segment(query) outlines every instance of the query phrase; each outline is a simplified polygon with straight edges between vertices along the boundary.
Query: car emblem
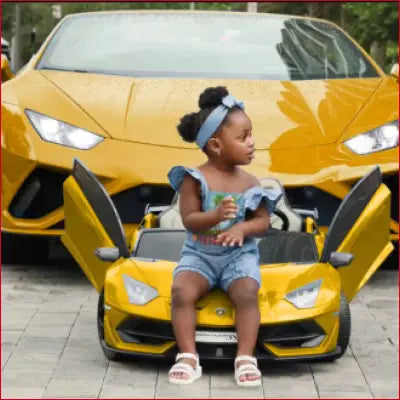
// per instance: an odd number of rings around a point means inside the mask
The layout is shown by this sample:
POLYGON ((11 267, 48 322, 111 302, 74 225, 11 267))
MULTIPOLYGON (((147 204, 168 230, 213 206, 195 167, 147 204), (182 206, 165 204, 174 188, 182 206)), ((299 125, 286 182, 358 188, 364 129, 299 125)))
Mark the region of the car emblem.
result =
POLYGON ((215 310, 217 315, 219 316, 223 316, 226 312, 226 309, 222 308, 218 308, 215 310))

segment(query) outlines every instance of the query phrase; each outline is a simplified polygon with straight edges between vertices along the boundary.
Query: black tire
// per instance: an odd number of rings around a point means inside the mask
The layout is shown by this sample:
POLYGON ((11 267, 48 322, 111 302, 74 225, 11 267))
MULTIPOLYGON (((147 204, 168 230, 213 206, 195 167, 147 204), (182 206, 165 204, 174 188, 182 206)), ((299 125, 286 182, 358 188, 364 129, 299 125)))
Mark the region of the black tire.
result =
POLYGON ((342 292, 340 300, 339 327, 339 331, 337 345, 340 346, 340 352, 332 357, 325 359, 328 361, 332 361, 338 359, 342 357, 346 351, 350 341, 351 331, 351 317, 349 304, 344 294, 342 292))
POLYGON ((111 361, 115 361, 121 358, 120 354, 104 346, 104 289, 103 289, 99 296, 98 304, 97 317, 97 323, 98 333, 100 344, 101 347, 103 352, 107 359, 111 361))
POLYGON ((34 236, 13 234, 2 232, 1 237, 1 258, 2 264, 23 264, 27 265, 32 264, 47 264, 49 260, 49 238, 45 237, 34 236))

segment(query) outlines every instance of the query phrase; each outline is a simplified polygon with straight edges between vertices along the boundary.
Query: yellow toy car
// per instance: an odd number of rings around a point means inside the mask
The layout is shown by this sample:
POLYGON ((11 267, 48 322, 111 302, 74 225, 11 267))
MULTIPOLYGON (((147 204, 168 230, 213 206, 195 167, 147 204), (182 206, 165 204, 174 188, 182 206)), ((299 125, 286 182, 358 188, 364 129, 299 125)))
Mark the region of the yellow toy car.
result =
MULTIPOLYGON (((283 189, 278 182, 268 179, 261 181, 262 185, 280 187, 283 195, 277 206, 276 217, 281 220, 280 229, 269 229, 259 242, 262 282, 259 294, 261 321, 256 352, 258 359, 288 360, 337 359, 345 353, 350 337, 350 312, 348 303, 368 280, 394 248, 389 239, 390 207, 390 191, 382 182, 380 169, 376 167, 355 185, 339 206, 326 235, 320 232, 314 220, 307 216, 298 230, 286 230, 293 222, 294 216, 299 216, 289 205, 283 189)), ((75 160, 72 175, 64 183, 65 232, 61 239, 99 293, 97 318, 100 343, 105 354, 110 360, 120 355, 163 357, 175 357, 177 349, 171 325, 171 298, 172 272, 179 258, 186 231, 176 228, 179 224, 175 216, 176 202, 161 210, 155 210, 146 215, 131 249, 127 240, 118 212, 104 187, 82 162, 75 160)), ((221 359, 234 358, 237 339, 234 328, 234 311, 226 294, 219 289, 214 289, 197 303, 197 320, 196 343, 200 358, 221 359)))
POLYGON ((398 239, 398 85, 397 78, 385 74, 363 49, 338 27, 330 22, 304 17, 256 13, 165 11, 112 11, 68 15, 57 26, 22 71, 2 85, 1 133, 2 139, 2 263, 45 262, 47 255, 47 238, 60 238, 64 230, 62 184, 70 173, 73 158, 78 157, 98 176, 115 204, 130 241, 145 213, 146 204, 170 204, 174 194, 167 181, 167 172, 177 162, 189 167, 201 164, 205 160, 203 152, 193 144, 183 142, 175 130, 178 120, 189 111, 196 109, 199 94, 208 86, 225 86, 246 104, 246 111, 252 121, 256 145, 255 158, 247 168, 256 177, 274 176, 283 184, 291 204, 300 209, 318 209, 320 231, 326 231, 340 203, 355 183, 375 165, 380 165, 384 182, 393 193, 390 228, 392 241, 398 239))

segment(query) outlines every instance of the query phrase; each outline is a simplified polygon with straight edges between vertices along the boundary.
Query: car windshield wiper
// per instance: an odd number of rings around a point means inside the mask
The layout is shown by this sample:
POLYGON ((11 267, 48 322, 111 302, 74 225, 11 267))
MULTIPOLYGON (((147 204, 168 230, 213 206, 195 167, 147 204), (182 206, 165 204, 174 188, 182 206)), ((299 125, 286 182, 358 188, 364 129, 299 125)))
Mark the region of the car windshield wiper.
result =
POLYGON ((51 67, 43 66, 37 69, 42 70, 52 70, 61 71, 72 72, 83 73, 87 73, 90 71, 79 69, 71 69, 63 68, 51 67))

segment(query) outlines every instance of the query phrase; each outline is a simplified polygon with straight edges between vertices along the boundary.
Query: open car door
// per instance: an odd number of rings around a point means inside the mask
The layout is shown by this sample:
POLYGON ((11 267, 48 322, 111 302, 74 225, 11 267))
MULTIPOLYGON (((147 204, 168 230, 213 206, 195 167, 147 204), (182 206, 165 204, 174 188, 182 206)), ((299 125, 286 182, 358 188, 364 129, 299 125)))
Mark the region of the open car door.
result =
POLYGON ((350 301, 378 268, 393 249, 389 236, 390 214, 390 202, 391 194, 388 188, 383 184, 380 169, 376 167, 356 184, 343 200, 334 217, 328 230, 324 247, 321 256, 321 262, 328 262, 332 252, 348 252, 354 254, 354 259, 349 266, 338 267, 338 271, 341 275, 342 289, 348 301, 350 301))
POLYGON ((65 221, 65 232, 60 239, 78 263, 96 290, 100 292, 103 286, 106 272, 111 263, 100 260, 95 254, 95 250, 100 247, 118 247, 120 257, 126 257, 130 256, 123 227, 118 214, 110 197, 95 175, 90 172, 88 168, 77 159, 74 159, 73 173, 63 184, 65 221))

